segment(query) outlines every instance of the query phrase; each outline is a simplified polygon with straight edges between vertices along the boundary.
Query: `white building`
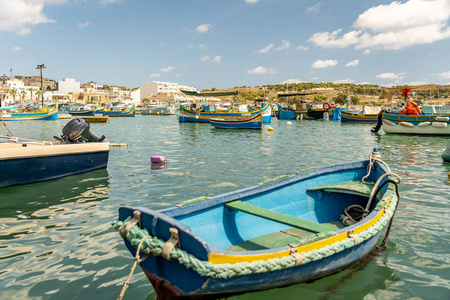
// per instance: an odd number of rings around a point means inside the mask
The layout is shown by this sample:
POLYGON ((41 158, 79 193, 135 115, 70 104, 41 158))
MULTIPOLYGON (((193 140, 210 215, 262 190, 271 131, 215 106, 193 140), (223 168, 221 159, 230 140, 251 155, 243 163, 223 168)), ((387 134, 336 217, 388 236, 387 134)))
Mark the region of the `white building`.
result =
POLYGON ((182 99, 184 99, 184 95, 180 91, 180 89, 185 90, 194 91, 198 90, 192 87, 180 86, 176 83, 162 82, 153 81, 155 82, 147 82, 142 84, 140 88, 140 98, 141 100, 147 97, 154 97, 160 94, 166 94, 171 98, 176 101, 182 99))
POLYGON ((74 79, 70 78, 64 78, 62 81, 58 81, 57 88, 57 94, 62 94, 62 95, 71 93, 72 94, 79 93, 82 91, 80 82, 78 82, 74 79))

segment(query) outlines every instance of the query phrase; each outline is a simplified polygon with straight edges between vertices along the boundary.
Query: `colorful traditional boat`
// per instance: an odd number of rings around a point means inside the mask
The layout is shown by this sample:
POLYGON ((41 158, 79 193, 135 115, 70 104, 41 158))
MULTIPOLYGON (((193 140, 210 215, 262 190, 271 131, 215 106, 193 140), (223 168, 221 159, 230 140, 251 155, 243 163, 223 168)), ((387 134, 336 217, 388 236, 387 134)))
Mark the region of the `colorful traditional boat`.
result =
POLYGON ((188 298, 193 299, 215 299, 242 293, 286 286, 319 278, 340 271, 358 261, 373 249, 384 227, 389 223, 389 229, 399 200, 396 185, 396 177, 374 151, 369 160, 343 164, 316 169, 312 168, 292 175, 265 181, 256 186, 212 197, 201 197, 182 202, 175 207, 157 211, 142 207, 120 207, 119 219, 112 222, 113 227, 119 231, 126 245, 154 287, 159 300, 188 298))
POLYGON ((106 110, 106 109, 102 111, 103 115, 103 116, 116 117, 135 117, 135 105, 130 106, 132 107, 126 108, 122 108, 122 107, 115 109, 115 107, 114 106, 112 110, 106 110))
POLYGON ((215 127, 217 128, 232 129, 257 129, 261 130, 263 128, 262 115, 260 114, 255 116, 254 116, 244 119, 224 119, 214 118, 210 119, 210 124, 215 127))
POLYGON ((263 123, 268 124, 271 122, 271 107, 270 103, 266 103, 261 109, 245 112, 233 112, 232 107, 229 108, 225 111, 201 111, 201 109, 197 110, 193 107, 189 109, 185 108, 182 110, 180 110, 179 122, 198 122, 209 123, 211 119, 238 119, 240 118, 245 119, 253 116, 262 115, 263 123))
POLYGON ((382 127, 385 133, 409 134, 420 135, 433 135, 450 136, 450 114, 434 115, 409 115, 385 113, 381 113, 381 117, 382 127))
POLYGON ((69 114, 76 117, 81 116, 95 116, 95 110, 93 109, 91 110, 79 110, 69 111, 69 114))
POLYGON ((0 120, 9 121, 37 120, 58 120, 58 110, 57 105, 53 105, 42 109, 31 109, 23 110, 19 109, 15 110, 4 109, 0 110, 0 120))
POLYGON ((306 113, 308 119, 312 119, 316 120, 319 119, 323 119, 325 113, 328 113, 329 119, 333 119, 334 113, 335 108, 336 110, 336 106, 331 106, 327 103, 325 103, 324 105, 323 103, 323 108, 309 108, 306 113))
POLYGON ((0 164, 2 172, 0 172, 0 188, 46 181, 100 169, 106 169, 109 155, 109 145, 104 136, 98 138, 90 133, 88 123, 79 119, 72 119, 63 129, 63 137, 57 142, 39 141, 8 136, 0 136, 0 164))
POLYGON ((363 123, 377 123, 378 121, 378 115, 381 110, 381 107, 372 107, 364 106, 362 110, 357 112, 355 112, 345 111, 341 110, 341 122, 363 123))
POLYGON ((151 107, 148 107, 144 109, 141 110, 141 114, 144 115, 175 115, 175 108, 176 107, 168 105, 170 106, 151 107))

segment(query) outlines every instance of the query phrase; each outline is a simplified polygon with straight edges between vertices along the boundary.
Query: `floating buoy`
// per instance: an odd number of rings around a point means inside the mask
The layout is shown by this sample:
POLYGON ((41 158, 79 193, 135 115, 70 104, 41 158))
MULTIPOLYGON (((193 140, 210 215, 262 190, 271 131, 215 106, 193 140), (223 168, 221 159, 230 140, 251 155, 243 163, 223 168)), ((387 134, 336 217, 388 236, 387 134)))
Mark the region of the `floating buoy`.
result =
POLYGON ((323 120, 325 121, 329 121, 329 114, 326 112, 324 112, 323 115, 323 120))
POLYGON ((199 115, 196 115, 195 118, 198 119, 199 119, 199 115))
POLYGON ((292 122, 288 121, 287 120, 286 124, 291 125, 292 125, 292 122))
POLYGON ((425 122, 422 122, 417 125, 420 127, 425 127, 431 125, 431 122, 427 122, 429 121, 425 122))
POLYGON ((125 143, 109 143, 109 146, 114 147, 127 147, 127 144, 125 143))
POLYGON ((166 163, 167 161, 167 159, 163 156, 152 156, 151 159, 151 163, 162 164, 162 163, 166 163))
POLYGON ((160 113, 161 112, 156 112, 156 115, 159 115, 160 113))
POLYGON ((274 131, 274 129, 273 128, 269 126, 267 129, 269 131, 274 131))

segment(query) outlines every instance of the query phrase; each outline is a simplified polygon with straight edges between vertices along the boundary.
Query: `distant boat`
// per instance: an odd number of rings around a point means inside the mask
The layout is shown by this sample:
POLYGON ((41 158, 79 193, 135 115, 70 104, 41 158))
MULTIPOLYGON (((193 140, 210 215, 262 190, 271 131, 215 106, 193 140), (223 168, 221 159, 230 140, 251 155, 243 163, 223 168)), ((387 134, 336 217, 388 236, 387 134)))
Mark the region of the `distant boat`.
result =
POLYGON ((0 174, 0 188, 33 183, 56 179, 63 177, 100 169, 105 169, 107 166, 109 151, 109 145, 103 135, 100 139, 89 132, 89 123, 79 119, 72 119, 63 129, 63 137, 57 142, 39 141, 9 136, 0 136, 0 163, 2 171, 0 174))
POLYGON ((306 171, 265 181, 255 186, 212 197, 200 197, 184 201, 175 207, 157 211, 143 207, 120 207, 118 220, 113 222, 113 227, 119 231, 133 257, 147 257, 137 261, 156 291, 158 299, 210 299, 227 298, 232 295, 286 286, 309 281, 341 271, 366 256, 375 246, 384 228, 389 224, 389 229, 399 200, 395 177, 386 165, 374 156, 370 160, 348 163, 306 171))
POLYGON ((381 107, 375 107, 365 106, 359 111, 355 112, 347 111, 342 111, 341 109, 341 122, 362 123, 372 123, 376 124, 378 121, 378 115, 381 110, 381 107))
POLYGON ((141 110, 141 114, 144 115, 175 115, 175 108, 176 107, 168 105, 170 106, 151 107, 146 108, 141 110))
POLYGON ((95 111, 94 109, 90 110, 84 110, 80 109, 80 110, 69 111, 69 114, 73 116, 95 116, 95 111))
POLYGON ((7 109, 0 109, 0 120, 9 121, 13 121, 36 120, 58 120, 58 109, 56 105, 52 105, 52 106, 39 109, 15 109, 11 110, 7 109))
POLYGON ((135 105, 133 105, 129 108, 122 107, 114 108, 114 106, 112 110, 106 110, 106 109, 102 111, 103 115, 103 116, 116 117, 135 117, 135 105))
POLYGON ((257 129, 261 130, 263 127, 262 116, 260 113, 259 115, 248 117, 250 118, 240 119, 226 119, 214 118, 210 119, 210 124, 215 127, 217 128, 232 129, 257 129))
MULTIPOLYGON (((450 136, 450 113, 446 114, 419 114, 419 110, 417 107, 417 111, 412 111, 416 114, 405 114, 404 111, 409 112, 408 105, 405 110, 400 111, 396 113, 380 112, 377 125, 373 128, 372 132, 378 132, 381 126, 386 133, 401 134, 424 135, 429 135, 450 136)), ((392 100, 392 94, 396 92, 401 92, 407 102, 409 93, 412 89, 425 89, 434 87, 438 88, 440 85, 421 85, 419 86, 415 86, 396 88, 387 88, 383 90, 380 99, 392 100)))
POLYGON ((330 104, 326 103, 324 103, 322 108, 310 108, 308 109, 306 114, 308 119, 323 119, 324 115, 324 113, 328 113, 330 119, 332 119, 334 115, 334 111, 337 106, 333 105, 332 107, 330 104))
POLYGON ((297 119, 302 116, 306 118, 308 109, 311 108, 312 100, 304 100, 306 99, 298 100, 292 100, 297 98, 302 97, 309 95, 318 94, 314 92, 312 93, 281 93, 277 94, 278 102, 283 102, 287 106, 278 105, 278 111, 277 118, 281 120, 288 120, 297 119))

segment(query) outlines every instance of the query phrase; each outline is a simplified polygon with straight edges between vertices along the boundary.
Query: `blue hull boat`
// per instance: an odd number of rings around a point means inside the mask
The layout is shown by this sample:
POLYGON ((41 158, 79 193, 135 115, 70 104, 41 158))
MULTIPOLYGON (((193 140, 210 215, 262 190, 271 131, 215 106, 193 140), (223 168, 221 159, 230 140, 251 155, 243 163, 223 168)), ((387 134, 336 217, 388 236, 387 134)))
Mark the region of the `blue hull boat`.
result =
POLYGON ((262 117, 261 114, 245 119, 211 119, 210 122, 211 125, 217 128, 230 129, 257 129, 261 130, 263 127, 262 117))
POLYGON ((106 142, 106 137, 98 138, 89 131, 90 124, 84 120, 78 119, 73 119, 63 127, 63 134, 61 138, 57 138, 58 142, 40 141, 9 136, 0 136, 0 188, 46 181, 100 169, 106 169, 109 155, 109 143, 106 142))
POLYGON ((225 119, 244 119, 261 114, 262 114, 262 119, 265 124, 271 124, 271 107, 270 103, 266 103, 260 110, 256 110, 247 112, 232 112, 231 108, 226 111, 216 111, 212 112, 210 111, 197 111, 193 109, 184 108, 181 112, 180 110, 179 122, 186 122, 209 123, 211 119, 218 119, 216 118, 225 119))
POLYGON ((175 207, 157 211, 142 207, 120 207, 118 220, 112 222, 113 227, 119 231, 127 247, 152 284, 160 300, 185 298, 194 299, 214 299, 249 292, 291 285, 322 277, 339 271, 366 256, 375 245, 383 228, 389 223, 389 229, 399 199, 396 189, 396 176, 374 153, 369 160, 344 164, 301 172, 291 176, 284 176, 263 182, 256 186, 213 197, 200 197, 182 202, 175 207), (348 218, 356 207, 359 212, 359 217, 348 218))

